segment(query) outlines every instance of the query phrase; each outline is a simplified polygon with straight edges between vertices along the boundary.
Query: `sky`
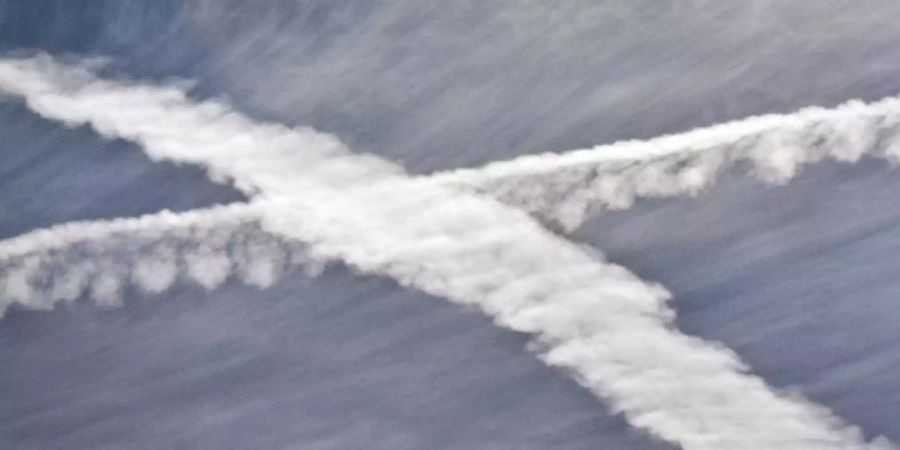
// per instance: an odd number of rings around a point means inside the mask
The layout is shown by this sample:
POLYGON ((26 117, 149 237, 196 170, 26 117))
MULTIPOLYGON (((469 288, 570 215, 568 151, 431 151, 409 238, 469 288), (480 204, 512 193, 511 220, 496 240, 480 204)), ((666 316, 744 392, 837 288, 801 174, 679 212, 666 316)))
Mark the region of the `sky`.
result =
MULTIPOLYGON (((559 152, 630 139, 642 140, 766 113, 788 113, 806 106, 833 107, 851 99, 874 101, 900 93, 895 77, 898 4, 890 1, 767 2, 574 2, 553 6, 537 2, 461 2, 430 6, 415 2, 124 2, 5 1, 0 2, 0 46, 6 59, 48 54, 67 65, 104 58, 96 76, 128 86, 176 85, 187 93, 187 105, 220 98, 250 122, 310 128, 337 137, 352 155, 372 154, 412 175, 426 175, 544 152, 559 152)), ((637 426, 619 403, 597 398, 568 368, 549 368, 536 356, 530 335, 465 303, 449 303, 433 284, 417 285, 342 253, 319 274, 291 267, 261 290, 233 276, 212 291, 184 283, 157 293, 126 286, 119 308, 97 307, 86 294, 49 312, 12 308, 0 322, 4 366, 0 371, 0 442, 7 448, 535 448, 671 448, 651 427, 637 426)), ((898 185, 890 164, 866 157, 855 164, 825 161, 806 168, 788 184, 765 184, 739 165, 696 197, 640 200, 626 211, 606 211, 579 224, 569 238, 670 292, 675 323, 682 332, 728 348, 771 387, 804 396, 863 430, 865 441, 881 435, 900 442, 894 371, 898 368, 893 244, 897 209, 890 200, 898 185)), ((65 126, 52 114, 11 99, 0 104, 3 144, 0 148, 0 236, 8 238, 63 222, 138 216, 164 210, 182 211, 255 199, 254 191, 206 178, 213 164, 146 153, 154 144, 91 125, 94 115, 65 126)), ((271 224, 262 231, 239 228, 226 238, 240 253, 278 228, 271 224)), ((156 237, 152 240, 111 244, 112 261, 140 257, 156 237)), ((374 218, 383 210, 346 200, 374 218)), ((463 222, 481 217, 452 212, 446 217, 463 222)), ((143 103, 128 101, 119 112, 138 110, 143 103)), ((494 217, 519 217, 491 206, 494 217)), ((175 240, 175 251, 193 244, 175 240)))

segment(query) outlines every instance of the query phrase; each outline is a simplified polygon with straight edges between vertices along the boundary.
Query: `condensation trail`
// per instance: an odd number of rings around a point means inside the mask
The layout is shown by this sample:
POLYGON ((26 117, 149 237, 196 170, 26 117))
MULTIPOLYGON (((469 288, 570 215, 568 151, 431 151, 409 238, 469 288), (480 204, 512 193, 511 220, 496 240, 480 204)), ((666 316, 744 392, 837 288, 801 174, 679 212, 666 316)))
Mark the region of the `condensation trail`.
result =
POLYGON ((567 241, 544 229, 526 213, 486 197, 425 178, 407 177, 399 167, 371 156, 353 155, 336 139, 310 130, 255 123, 217 102, 192 103, 181 90, 98 80, 86 69, 61 65, 47 58, 0 61, 0 90, 24 98, 28 106, 39 115, 71 125, 88 124, 103 135, 134 140, 153 158, 204 165, 214 178, 231 180, 263 204, 259 224, 265 232, 304 244, 307 257, 313 260, 340 260, 365 273, 389 276, 410 287, 457 302, 478 306, 504 327, 532 334, 544 362, 569 369, 578 381, 623 413, 632 424, 687 449, 805 449, 892 448, 884 438, 866 443, 857 428, 846 425, 826 409, 796 397, 778 394, 746 369, 734 353, 721 346, 681 334, 673 327, 666 289, 642 282, 622 267, 604 261, 601 254, 567 241))
POLYGON ((644 141, 626 141, 582 150, 526 156, 508 161, 493 163, 482 168, 450 171, 434 175, 433 180, 469 187, 489 194, 560 225, 567 231, 573 230, 595 211, 628 208, 639 198, 696 195, 710 188, 721 173, 736 166, 744 166, 764 182, 778 184, 785 183, 798 174, 803 165, 829 158, 846 162, 854 162, 867 155, 897 162, 900 158, 900 98, 892 97, 870 104, 854 100, 833 109, 814 107, 783 115, 765 115, 644 141))
POLYGON ((255 203, 235 204, 179 213, 164 211, 139 217, 85 222, 74 222, 34 231, 0 243, 0 315, 13 304, 36 310, 52 309, 56 303, 74 301, 86 292, 101 306, 119 305, 124 288, 132 285, 150 293, 161 293, 178 280, 195 282, 205 289, 215 289, 231 276, 237 276, 246 283, 260 287, 268 287, 289 267, 300 265, 309 276, 318 273, 327 261, 316 261, 308 257, 305 246, 262 231, 259 224, 262 208, 272 206, 255 203))
POLYGON ((217 227, 236 224, 259 219, 262 203, 239 203, 177 213, 168 210, 133 218, 123 218, 95 221, 72 222, 37 230, 12 238, 0 241, 0 261, 8 261, 12 259, 25 257, 38 253, 52 252, 85 242, 109 240, 119 235, 134 236, 138 234, 171 233, 175 230, 197 227, 217 227))

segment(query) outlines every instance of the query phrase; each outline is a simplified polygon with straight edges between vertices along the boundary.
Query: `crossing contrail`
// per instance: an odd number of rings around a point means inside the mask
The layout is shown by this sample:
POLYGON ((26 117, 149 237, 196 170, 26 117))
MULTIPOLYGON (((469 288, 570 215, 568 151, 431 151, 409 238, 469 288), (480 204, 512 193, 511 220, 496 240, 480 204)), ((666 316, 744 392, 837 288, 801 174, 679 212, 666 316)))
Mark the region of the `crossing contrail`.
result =
MULTIPOLYGON (((0 90, 23 99, 35 114, 73 126, 88 125, 104 136, 128 139, 140 144, 151 158, 200 165, 216 180, 228 180, 251 197, 250 212, 237 207, 232 218, 216 209, 210 222, 195 216, 198 225, 234 224, 251 215, 262 231, 284 240, 301 244, 307 261, 341 261, 359 272, 391 277, 403 285, 462 304, 477 306, 502 326, 533 335, 540 357, 549 364, 568 369, 582 385, 607 401, 633 425, 688 449, 826 448, 893 448, 884 438, 866 442, 858 428, 846 424, 823 407, 770 388, 725 347, 682 334, 674 328, 668 293, 662 286, 645 283, 620 266, 606 262, 600 253, 566 240, 544 228, 526 212, 456 184, 432 178, 407 176, 399 166, 372 156, 354 154, 333 137, 315 131, 254 122, 217 101, 194 102, 178 87, 161 87, 97 79, 88 68, 60 64, 48 57, 0 60, 0 90)), ((171 253, 160 250, 136 278, 147 288, 158 292, 172 282, 171 253)), ((40 238, 46 241, 75 242, 66 232, 49 230, 40 238)), ((116 289, 113 282, 99 282, 100 296, 116 289)), ((24 236, 17 248, 27 248, 31 242, 24 236)), ((271 247, 261 254, 278 253, 271 247)))

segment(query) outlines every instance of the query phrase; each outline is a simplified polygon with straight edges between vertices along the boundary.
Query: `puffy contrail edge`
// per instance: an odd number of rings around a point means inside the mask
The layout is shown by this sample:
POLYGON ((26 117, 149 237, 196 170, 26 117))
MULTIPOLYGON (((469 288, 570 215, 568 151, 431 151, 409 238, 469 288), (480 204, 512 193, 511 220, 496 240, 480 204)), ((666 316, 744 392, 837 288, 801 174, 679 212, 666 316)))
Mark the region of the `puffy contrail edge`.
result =
POLYGON ((456 170, 435 174, 434 180, 469 187, 531 212, 570 231, 576 228, 594 212, 629 208, 639 198, 696 195, 712 187, 720 174, 733 167, 744 167, 765 183, 784 184, 798 174, 804 165, 827 158, 853 163, 865 156, 882 158, 894 163, 900 161, 900 97, 891 97, 872 103, 851 101, 832 109, 810 107, 791 114, 769 114, 644 141, 627 141, 574 151, 525 156, 513 160, 493 163, 481 168, 456 170))

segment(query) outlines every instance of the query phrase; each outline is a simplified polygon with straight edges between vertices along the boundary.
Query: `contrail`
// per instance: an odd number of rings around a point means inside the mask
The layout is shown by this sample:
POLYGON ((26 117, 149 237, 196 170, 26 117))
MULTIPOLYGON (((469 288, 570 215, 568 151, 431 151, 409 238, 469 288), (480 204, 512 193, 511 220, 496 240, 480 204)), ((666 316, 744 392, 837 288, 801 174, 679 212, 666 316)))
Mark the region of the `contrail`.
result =
POLYGON ((265 232, 304 244, 307 257, 317 261, 340 260, 361 272, 392 277, 404 285, 462 304, 477 306, 507 328, 532 334, 543 361, 569 370, 581 384, 608 401, 635 426, 688 449, 746 449, 769 448, 804 449, 892 448, 884 438, 867 443, 857 428, 845 424, 826 409, 796 397, 779 394, 747 370, 734 353, 721 346, 681 334, 674 328, 667 290, 643 282, 622 267, 606 262, 600 254, 551 234, 526 213, 492 199, 425 178, 407 177, 397 165, 369 156, 351 154, 337 139, 310 130, 255 123, 217 102, 193 103, 182 90, 98 80, 87 69, 62 65, 48 58, 0 61, 0 90, 21 97, 35 113, 73 126, 88 124, 103 135, 137 141, 152 158, 202 165, 215 179, 230 180, 261 203, 259 225, 265 232))
POLYGON ((133 284, 145 292, 160 293, 180 279, 194 282, 206 289, 215 289, 230 276, 235 275, 248 284, 267 288, 289 266, 302 266, 309 275, 317 273, 327 261, 312 261, 303 245, 263 232, 259 225, 262 208, 272 206, 254 202, 176 213, 166 211, 134 218, 69 223, 35 231, 0 242, 0 315, 13 304, 30 309, 51 309, 58 302, 74 301, 87 291, 99 305, 118 305, 124 287, 133 284))
POLYGON ((897 162, 900 158, 900 97, 891 97, 869 104, 854 100, 832 109, 810 107, 791 114, 760 116, 643 141, 626 141, 582 150, 526 156, 508 161, 493 163, 481 168, 450 171, 432 175, 433 180, 469 187, 531 212, 570 231, 576 228, 596 210, 629 208, 638 198, 696 195, 710 188, 720 174, 733 167, 745 167, 764 182, 778 184, 786 182, 799 173, 803 165, 829 158, 846 162, 854 162, 867 155, 897 162))
POLYGON ((34 231, 12 238, 0 241, 0 261, 4 261, 62 249, 84 242, 109 240, 119 235, 135 236, 137 234, 170 233, 174 230, 201 227, 211 228, 258 219, 262 203, 240 203, 178 213, 167 210, 134 218, 124 218, 96 221, 72 222, 34 231))

